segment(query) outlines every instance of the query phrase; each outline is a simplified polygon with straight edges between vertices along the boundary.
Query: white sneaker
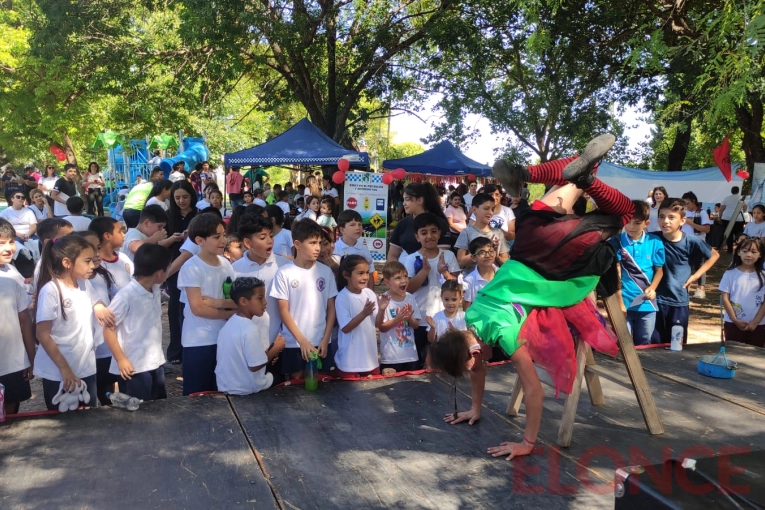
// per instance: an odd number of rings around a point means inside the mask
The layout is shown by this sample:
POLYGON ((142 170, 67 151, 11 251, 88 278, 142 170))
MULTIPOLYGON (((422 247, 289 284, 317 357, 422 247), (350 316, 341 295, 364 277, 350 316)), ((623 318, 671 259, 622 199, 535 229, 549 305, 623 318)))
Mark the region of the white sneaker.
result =
POLYGON ((698 290, 692 295, 693 299, 704 299, 706 298, 706 294, 704 290, 698 290))

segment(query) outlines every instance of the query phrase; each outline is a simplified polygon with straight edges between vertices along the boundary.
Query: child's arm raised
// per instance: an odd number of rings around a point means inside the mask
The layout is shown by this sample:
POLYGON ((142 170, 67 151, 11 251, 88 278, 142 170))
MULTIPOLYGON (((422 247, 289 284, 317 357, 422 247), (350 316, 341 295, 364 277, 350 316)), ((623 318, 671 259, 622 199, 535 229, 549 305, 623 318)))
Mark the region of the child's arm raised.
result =
POLYGON ((234 310, 222 310, 212 307, 205 303, 201 293, 201 288, 197 287, 185 287, 188 303, 193 314, 198 317, 215 320, 227 320, 235 313, 234 310))
POLYGON ((283 324, 295 338, 300 347, 302 357, 306 362, 310 353, 316 351, 316 349, 304 336, 300 331, 290 313, 288 301, 281 299, 277 299, 279 313, 283 324))
POLYGON ((344 333, 350 333, 354 329, 360 325, 367 317, 374 313, 375 307, 375 303, 368 299, 365 304, 360 313, 353 317, 341 330, 344 333))
POLYGON ((335 297, 333 297, 328 299, 327 306, 325 331, 319 346, 319 355, 322 357, 326 357, 332 330, 335 324, 336 316, 335 301, 335 297))
POLYGON ((50 333, 53 321, 47 320, 38 322, 36 328, 37 338, 39 343, 60 371, 65 392, 73 392, 81 381, 73 372, 67 361, 61 353, 50 333))

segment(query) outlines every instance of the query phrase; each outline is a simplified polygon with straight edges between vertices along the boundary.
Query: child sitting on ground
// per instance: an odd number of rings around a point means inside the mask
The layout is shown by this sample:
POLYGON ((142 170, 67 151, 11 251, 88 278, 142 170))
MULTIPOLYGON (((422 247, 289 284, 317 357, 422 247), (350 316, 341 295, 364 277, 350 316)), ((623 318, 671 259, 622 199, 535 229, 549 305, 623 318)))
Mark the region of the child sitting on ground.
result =
POLYGON ((162 344, 161 295, 160 286, 166 279, 172 256, 171 250, 162 246, 151 244, 144 244, 136 251, 134 259, 135 268, 134 277, 128 284, 119 290, 109 306, 115 317, 115 327, 104 327, 103 332, 105 342, 112 354, 109 372, 117 377, 120 391, 143 400, 163 399, 167 397, 163 364, 165 363, 162 344))
POLYGON ((361 255, 347 255, 342 258, 337 276, 339 292, 336 299, 336 311, 339 331, 338 336, 338 348, 334 358, 338 374, 342 377, 363 377, 380 374, 375 327, 375 320, 378 313, 377 298, 374 292, 367 287, 367 281, 370 277, 368 262, 361 255))
POLYGON ((91 218, 82 215, 83 210, 85 205, 83 199, 75 196, 67 199, 66 205, 69 215, 63 217, 63 219, 71 223, 75 231, 87 231, 91 222, 91 218))
POLYGON ((681 335, 683 344, 687 343, 689 311, 689 300, 688 287, 710 269, 719 258, 719 253, 697 237, 683 233, 681 229, 686 220, 685 215, 685 203, 682 199, 665 198, 660 205, 658 215, 661 232, 660 238, 664 245, 665 253, 664 275, 657 288, 656 297, 658 308, 655 330, 652 337, 652 343, 670 343, 673 335, 681 335), (704 258, 708 259, 692 275, 692 261, 704 258))
POLYGON ((226 323, 219 333, 218 339, 217 362, 215 371, 218 390, 233 395, 246 395, 257 393, 270 387, 274 379, 273 375, 265 370, 270 358, 275 357, 284 347, 284 340, 280 335, 272 346, 268 344, 267 331, 257 327, 252 319, 265 313, 267 305, 266 288, 263 281, 253 277, 238 277, 233 283, 231 289, 231 299, 237 304, 237 312, 226 323))
MULTIPOLYGON (((335 260, 339 265, 341 256, 354 254, 362 256, 367 261, 370 273, 371 275, 375 270, 374 261, 366 244, 362 239, 363 229, 362 219, 359 213, 353 210, 349 209, 343 211, 338 217, 337 222, 341 235, 339 239, 335 242, 334 255, 335 260)), ((374 291, 375 285, 374 278, 370 277, 368 280, 368 288, 374 291)))
POLYGON ((316 351, 323 359, 327 354, 332 328, 335 322, 335 297, 337 293, 334 275, 328 266, 317 262, 321 249, 321 245, 324 234, 320 226, 314 221, 301 221, 294 225, 292 235, 296 252, 294 263, 283 266, 276 273, 269 295, 278 300, 278 312, 282 321, 281 332, 286 341, 286 347, 282 353, 282 370, 292 379, 302 379, 307 359, 316 351))
POLYGON ((479 291, 494 278, 497 268, 494 263, 496 255, 495 246, 491 239, 484 237, 477 237, 470 242, 469 246, 469 250, 472 260, 475 265, 475 269, 463 278, 463 284, 464 292, 463 305, 463 309, 467 310, 472 303, 474 302, 479 291))
POLYGON ((491 228, 490 223, 494 215, 495 202, 491 195, 484 193, 479 193, 472 198, 472 209, 476 221, 461 231, 455 243, 457 250, 457 261, 464 270, 465 274, 472 272, 474 265, 469 249, 470 242, 478 237, 487 237, 492 241, 496 254, 496 263, 500 265, 508 260, 508 247, 503 232, 498 228, 491 228))
POLYGON ((198 214, 189 225, 188 234, 199 248, 199 252, 188 260, 179 271, 178 288, 182 290, 181 301, 185 303, 182 331, 183 361, 183 395, 205 391, 213 391, 217 389, 215 371, 218 334, 227 321, 234 313, 235 304, 224 295, 223 285, 229 277, 233 282, 236 275, 230 263, 223 255, 225 244, 225 228, 222 220, 214 214, 198 214))
POLYGON ((448 280, 441 286, 441 298, 444 308, 432 317, 426 315, 425 320, 427 323, 428 339, 429 343, 433 343, 450 329, 465 331, 467 328, 465 321, 465 315, 462 304, 463 296, 463 288, 457 280, 448 280))
POLYGON ((624 226, 624 232, 611 238, 610 242, 614 247, 619 264, 617 267, 621 282, 621 288, 618 292, 621 298, 622 311, 626 313, 627 324, 635 345, 650 344, 656 321, 656 290, 662 278, 665 261, 664 245, 657 236, 645 233, 649 222, 650 207, 644 200, 633 200, 635 211, 631 220, 624 226))
MULTIPOLYGON (((415 238, 421 245, 420 250, 408 255, 404 264, 407 270, 409 278, 407 289, 412 294, 416 301, 420 312, 423 316, 434 316, 444 308, 440 297, 441 291, 441 278, 448 280, 456 280, 460 270, 457 260, 452 252, 439 248, 438 244, 441 234, 438 217, 430 213, 423 213, 416 216, 412 224, 415 231, 415 238)), ((426 357, 428 344, 427 329, 423 323, 415 331, 415 339, 419 360, 419 368, 423 368, 426 357)))
POLYGON ((405 266, 397 261, 388 261, 383 268, 383 280, 389 291, 381 295, 378 301, 378 313, 375 323, 380 332, 381 371, 383 375, 391 375, 396 372, 417 370, 418 355, 414 339, 414 332, 419 326, 419 322, 422 318, 414 297, 406 291, 409 280, 405 266))

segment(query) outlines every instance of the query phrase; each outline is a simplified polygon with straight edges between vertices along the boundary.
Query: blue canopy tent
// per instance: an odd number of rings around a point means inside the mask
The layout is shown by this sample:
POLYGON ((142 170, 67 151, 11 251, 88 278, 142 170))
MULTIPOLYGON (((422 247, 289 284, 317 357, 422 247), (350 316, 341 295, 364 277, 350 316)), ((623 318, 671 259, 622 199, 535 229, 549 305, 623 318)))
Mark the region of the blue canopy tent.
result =
POLYGON ((224 166, 242 166, 307 165, 335 165, 341 158, 349 161, 352 167, 369 167, 368 153, 349 150, 341 146, 322 132, 308 120, 304 118, 283 133, 269 141, 251 148, 224 155, 224 166))
POLYGON ((383 169, 393 169, 402 168, 409 172, 436 175, 459 175, 472 174, 479 177, 491 177, 491 167, 477 162, 464 155, 449 141, 443 141, 432 148, 420 154, 405 158, 383 161, 383 169))

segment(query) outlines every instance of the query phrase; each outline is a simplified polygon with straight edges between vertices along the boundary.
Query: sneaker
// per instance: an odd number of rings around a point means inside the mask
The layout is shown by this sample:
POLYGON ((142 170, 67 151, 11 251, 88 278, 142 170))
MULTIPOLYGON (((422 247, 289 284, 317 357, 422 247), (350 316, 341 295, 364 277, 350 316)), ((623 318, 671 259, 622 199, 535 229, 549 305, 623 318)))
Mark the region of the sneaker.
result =
POLYGON ((588 143, 580 157, 570 162, 563 170, 562 175, 563 179, 573 183, 582 190, 593 184, 595 177, 593 173, 594 165, 599 162, 611 148, 615 142, 615 138, 613 134, 606 133, 595 138, 588 143))
POLYGON ((493 175, 501 184, 508 195, 515 197, 521 196, 523 186, 530 178, 530 173, 526 167, 521 165, 511 165, 503 160, 499 160, 493 165, 492 170, 493 175))
POLYGON ((692 295, 693 299, 698 299, 702 300, 706 298, 706 294, 704 290, 696 290, 696 292, 692 295))

